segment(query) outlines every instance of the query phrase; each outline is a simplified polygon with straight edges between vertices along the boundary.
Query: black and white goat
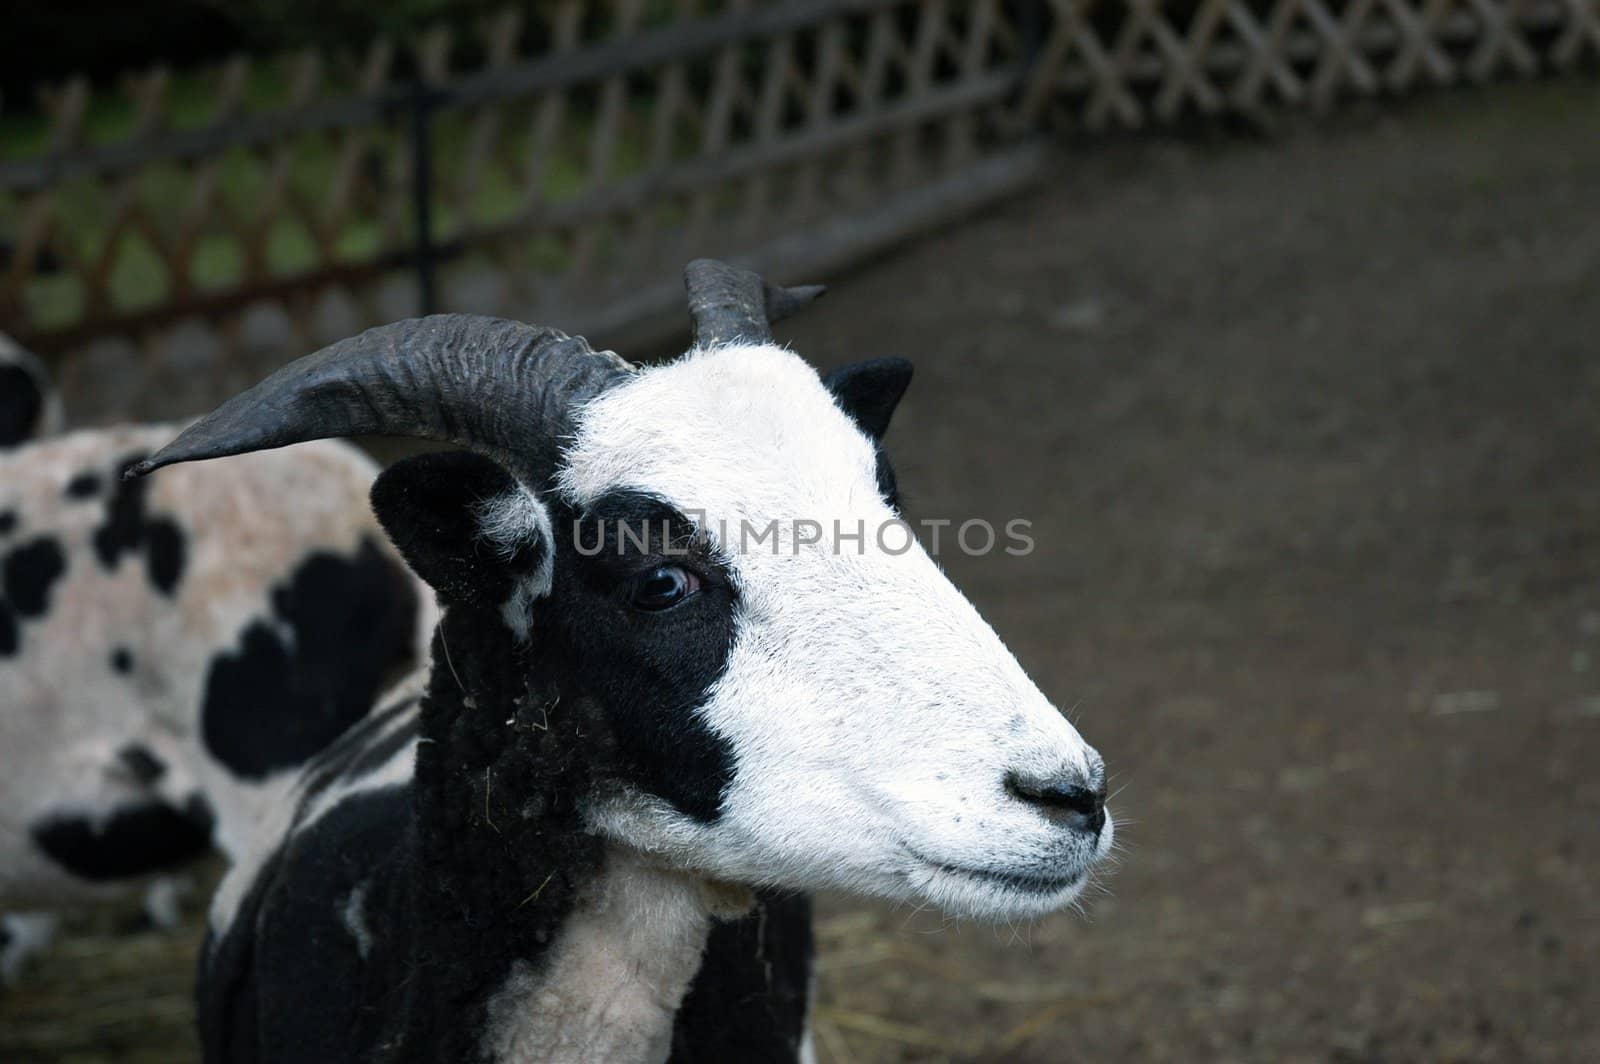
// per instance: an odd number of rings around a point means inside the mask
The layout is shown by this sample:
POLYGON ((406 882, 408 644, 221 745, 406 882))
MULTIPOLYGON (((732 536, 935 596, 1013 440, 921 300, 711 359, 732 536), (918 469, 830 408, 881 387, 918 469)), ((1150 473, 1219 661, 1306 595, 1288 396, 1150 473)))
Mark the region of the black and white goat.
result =
POLYGON ((123 481, 121 471, 173 437, 176 426, 142 425, 72 432, 0 452, 0 852, 0 977, 14 979, 25 957, 45 945, 53 920, 43 911, 91 904, 179 866, 216 844, 231 851, 262 812, 280 802, 296 768, 369 709, 384 687, 416 666, 434 615, 431 604, 382 535, 363 500, 378 467, 353 447, 339 442, 177 471, 170 481, 123 481))
POLYGON ((377 328, 298 361, 205 418, 135 471, 359 432, 454 440, 469 451, 412 458, 389 469, 372 489, 378 520, 445 607, 420 708, 403 701, 370 717, 313 763, 285 812, 220 888, 199 979, 202 1040, 210 1061, 755 1061, 804 1059, 811 942, 805 891, 828 888, 921 902, 980 919, 1028 918, 1068 905, 1112 842, 1101 762, 920 546, 881 545, 871 530, 897 519, 893 480, 878 443, 911 371, 898 359, 861 364, 823 379, 773 340, 767 324, 811 293, 765 287, 754 275, 701 259, 687 271, 696 344, 681 360, 642 370, 554 330, 471 316, 439 316, 377 328), (795 534, 809 522, 869 530, 861 542, 795 534), (777 537, 742 550, 735 536, 745 523, 777 537))

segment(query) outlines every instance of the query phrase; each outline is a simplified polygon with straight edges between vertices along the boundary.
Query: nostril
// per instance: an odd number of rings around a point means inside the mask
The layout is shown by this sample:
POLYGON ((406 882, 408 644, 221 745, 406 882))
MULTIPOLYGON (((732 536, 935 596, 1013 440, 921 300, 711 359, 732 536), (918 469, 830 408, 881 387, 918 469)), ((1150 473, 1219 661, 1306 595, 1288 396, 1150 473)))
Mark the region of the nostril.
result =
POLYGON ((1091 788, 1078 782, 1078 777, 1030 780, 1013 773, 1006 778, 1006 789, 1017 799, 1040 808, 1048 815, 1068 821, 1074 828, 1097 834, 1104 827, 1106 791, 1103 786, 1091 788))

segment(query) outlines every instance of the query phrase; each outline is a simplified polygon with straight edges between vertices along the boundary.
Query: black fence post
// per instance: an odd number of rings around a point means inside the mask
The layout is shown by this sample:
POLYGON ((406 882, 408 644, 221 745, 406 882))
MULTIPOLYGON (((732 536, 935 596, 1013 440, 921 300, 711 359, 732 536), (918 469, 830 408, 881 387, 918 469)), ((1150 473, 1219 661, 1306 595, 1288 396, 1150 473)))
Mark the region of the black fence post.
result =
POLYGON ((419 69, 412 73, 407 100, 410 128, 413 209, 415 230, 414 262, 416 273, 419 315, 430 315, 436 312, 435 253, 431 215, 431 111, 435 101, 419 69))
POLYGON ((1047 0, 1019 0, 1018 19, 1018 32, 1024 68, 1031 71, 1036 63, 1043 48, 1046 30, 1047 12, 1047 0))

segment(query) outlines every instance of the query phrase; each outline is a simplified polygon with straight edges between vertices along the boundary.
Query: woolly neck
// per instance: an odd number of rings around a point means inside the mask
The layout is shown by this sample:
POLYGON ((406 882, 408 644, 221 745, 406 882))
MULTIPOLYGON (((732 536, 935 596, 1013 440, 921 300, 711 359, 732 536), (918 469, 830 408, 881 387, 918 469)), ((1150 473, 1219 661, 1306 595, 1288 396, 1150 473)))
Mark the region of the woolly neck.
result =
POLYGON ((602 716, 575 677, 562 675, 559 658, 515 639, 495 612, 451 608, 435 636, 432 673, 423 706, 414 793, 417 845, 412 887, 416 935, 412 962, 432 1006, 415 1011, 434 1029, 407 1031, 405 1043, 444 1059, 489 1059, 497 1062, 666 1059, 676 1013, 700 966, 714 916, 737 915, 740 897, 589 832, 581 808, 611 750, 602 716))
POLYGON ((625 1064, 664 1061, 670 1052, 676 1015, 702 963, 713 915, 706 886, 691 876, 658 867, 637 852, 615 846, 608 849, 601 874, 581 892, 557 941, 552 945, 542 967, 520 960, 488 1003, 482 1054, 497 1064, 564 1064, 602 1060, 625 1064))

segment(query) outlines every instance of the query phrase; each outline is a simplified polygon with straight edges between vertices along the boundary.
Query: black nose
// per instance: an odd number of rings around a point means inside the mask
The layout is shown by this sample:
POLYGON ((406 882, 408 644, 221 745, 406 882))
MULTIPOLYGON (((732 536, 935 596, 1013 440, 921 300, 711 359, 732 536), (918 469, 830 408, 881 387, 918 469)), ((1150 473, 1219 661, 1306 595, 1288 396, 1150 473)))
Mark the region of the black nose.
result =
POLYGON ((1059 776, 1046 779, 1031 779, 1014 773, 1007 777, 1006 788, 1012 796, 1037 808, 1049 818, 1084 833, 1098 835, 1104 826, 1106 818, 1105 810, 1106 792, 1103 782, 1094 787, 1086 786, 1081 775, 1059 776))

